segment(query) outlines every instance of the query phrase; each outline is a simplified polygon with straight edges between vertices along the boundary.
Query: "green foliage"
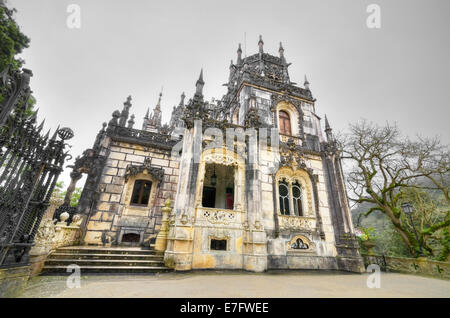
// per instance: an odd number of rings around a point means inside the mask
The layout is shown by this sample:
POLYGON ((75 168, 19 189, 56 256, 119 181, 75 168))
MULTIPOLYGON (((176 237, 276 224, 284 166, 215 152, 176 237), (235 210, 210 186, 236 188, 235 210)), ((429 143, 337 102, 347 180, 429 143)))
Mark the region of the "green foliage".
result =
POLYGON ((411 257, 411 255, 408 248, 392 224, 391 220, 379 211, 375 211, 364 218, 364 213, 371 209, 371 205, 367 203, 362 203, 352 210, 352 218, 355 225, 364 234, 357 238, 361 247, 361 252, 367 254, 368 251, 362 243, 365 239, 364 235, 368 235, 370 239, 374 241, 376 245, 373 249, 373 253, 381 255, 403 257, 411 257), (367 234, 363 231, 366 230, 367 234))
MULTIPOLYGON (((63 189, 65 188, 65 186, 63 181, 61 181, 56 183, 55 187, 51 196, 53 201, 63 201, 66 195, 67 191, 63 189)), ((72 194, 70 204, 71 207, 77 206, 81 196, 82 190, 82 189, 77 187, 72 194)))
MULTIPOLYGON (((19 27, 13 18, 13 14, 14 10, 10 10, 0 6, 0 71, 2 71, 9 66, 11 70, 18 70, 22 68, 24 61, 16 56, 21 53, 22 53, 23 49, 28 47, 30 40, 26 35, 21 32, 19 27)), ((34 112, 33 109, 36 102, 35 97, 30 96, 27 103, 27 116, 31 116, 34 112)), ((5 98, 0 91, 0 104, 4 101, 5 98)))
POLYGON ((71 200, 70 204, 72 207, 77 206, 81 196, 82 189, 77 187, 72 194, 71 200))
MULTIPOLYGON (((450 214, 448 205, 442 192, 433 190, 414 188, 410 187, 403 190, 402 200, 411 203, 413 207, 413 212, 411 219, 403 216, 402 222, 408 227, 410 232, 414 232, 414 227, 418 233, 419 240, 422 246, 424 253, 434 259, 447 259, 449 248, 448 231, 450 224, 450 214)), ((418 251, 418 245, 414 247, 418 251)))
POLYGON ((20 31, 19 27, 12 17, 13 10, 9 10, 2 7, 0 7, 0 70, 4 69, 9 65, 14 69, 20 69, 23 64, 23 60, 17 58, 16 55, 21 53, 23 49, 28 47, 30 41, 28 37, 20 31))
POLYGON ((56 183, 51 196, 51 200, 54 201, 63 200, 65 195, 64 190, 64 182, 62 181, 60 181, 56 183))
POLYGON ((376 228, 370 227, 359 227, 359 230, 363 233, 358 237, 363 241, 367 241, 372 239, 374 235, 375 229, 376 228))

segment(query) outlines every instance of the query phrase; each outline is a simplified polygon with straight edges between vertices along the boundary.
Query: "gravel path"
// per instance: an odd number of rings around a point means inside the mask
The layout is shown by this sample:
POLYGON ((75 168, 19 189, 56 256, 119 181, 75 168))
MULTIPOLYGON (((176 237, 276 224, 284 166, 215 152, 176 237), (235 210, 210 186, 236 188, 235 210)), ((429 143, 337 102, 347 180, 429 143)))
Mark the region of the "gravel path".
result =
POLYGON ((380 288, 368 288, 366 284, 369 274, 356 274, 336 272, 314 272, 306 271, 265 273, 229 272, 214 271, 210 272, 169 273, 151 275, 90 275, 81 277, 81 288, 68 288, 66 282, 68 276, 39 276, 31 279, 21 297, 161 297, 165 298, 180 297, 222 297, 226 298, 239 297, 279 297, 286 298, 293 297, 297 298, 314 297, 441 297, 450 298, 450 281, 411 275, 394 273, 381 273, 380 288))

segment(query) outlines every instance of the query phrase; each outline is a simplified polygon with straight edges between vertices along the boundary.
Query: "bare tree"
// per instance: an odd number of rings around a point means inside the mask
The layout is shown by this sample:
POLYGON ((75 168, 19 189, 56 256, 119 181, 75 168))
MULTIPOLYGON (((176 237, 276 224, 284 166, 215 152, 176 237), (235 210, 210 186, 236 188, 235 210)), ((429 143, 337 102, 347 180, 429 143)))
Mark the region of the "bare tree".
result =
POLYGON ((448 147, 441 144, 438 138, 429 139, 419 138, 413 141, 403 136, 396 125, 387 124, 382 127, 364 120, 350 126, 350 132, 342 136, 339 142, 343 157, 350 166, 347 175, 348 185, 351 191, 350 198, 357 203, 367 202, 371 204, 371 208, 365 213, 366 216, 375 211, 380 211, 388 217, 412 254, 417 254, 417 242, 409 224, 403 213, 400 206, 407 198, 405 190, 411 188, 423 188, 439 190, 443 193, 447 202, 446 217, 443 221, 433 224, 433 228, 428 227, 422 230, 420 240, 424 240, 422 233, 427 230, 429 235, 431 231, 435 231, 449 226, 448 209, 449 202, 448 198, 449 178, 449 152, 448 147), (419 178, 427 178, 432 181, 426 185, 418 183, 419 178))

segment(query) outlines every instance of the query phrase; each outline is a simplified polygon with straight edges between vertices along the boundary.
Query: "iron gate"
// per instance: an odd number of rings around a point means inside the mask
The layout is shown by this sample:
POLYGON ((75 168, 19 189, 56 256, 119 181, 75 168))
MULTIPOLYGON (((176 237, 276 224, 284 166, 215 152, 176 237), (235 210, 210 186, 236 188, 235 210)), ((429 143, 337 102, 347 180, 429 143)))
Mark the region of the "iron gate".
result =
POLYGON ((37 115, 32 113, 28 108, 31 91, 29 85, 30 78, 32 74, 30 70, 16 71, 11 71, 7 69, 0 73, 0 267, 9 267, 27 265, 29 261, 29 253, 42 217, 49 204, 49 200, 65 161, 69 155, 65 150, 66 145, 65 141, 73 137, 73 131, 69 128, 59 128, 50 136, 50 130, 46 135, 42 134, 43 122, 38 126, 36 122, 37 115))

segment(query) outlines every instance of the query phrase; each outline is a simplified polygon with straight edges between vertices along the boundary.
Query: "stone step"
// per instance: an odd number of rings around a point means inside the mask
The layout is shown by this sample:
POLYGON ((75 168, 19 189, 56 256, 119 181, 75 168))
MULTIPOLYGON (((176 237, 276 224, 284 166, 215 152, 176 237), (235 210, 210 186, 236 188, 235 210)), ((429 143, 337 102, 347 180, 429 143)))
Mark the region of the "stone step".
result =
POLYGON ((49 257, 49 259, 96 259, 108 259, 115 260, 113 259, 128 260, 162 260, 164 259, 163 255, 147 254, 120 254, 88 253, 70 253, 65 251, 61 252, 56 251, 52 253, 49 257))
POLYGON ((57 253, 64 253, 95 254, 120 254, 129 255, 133 254, 144 255, 162 255, 151 249, 131 248, 108 248, 83 246, 81 247, 63 247, 56 250, 57 253))
POLYGON ((45 265, 56 265, 67 266, 71 264, 75 264, 81 266, 140 266, 164 266, 164 262, 160 260, 113 260, 97 259, 91 260, 69 259, 50 259, 46 261, 45 265))
MULTIPOLYGON (((167 272, 172 271, 171 269, 166 267, 160 266, 80 266, 80 270, 82 275, 89 273, 154 273, 167 272)), ((45 265, 42 274, 59 273, 67 273, 67 266, 51 265, 45 265)))

